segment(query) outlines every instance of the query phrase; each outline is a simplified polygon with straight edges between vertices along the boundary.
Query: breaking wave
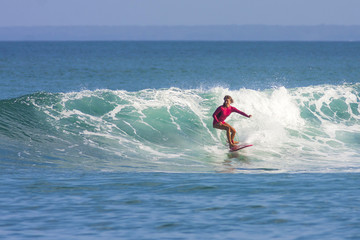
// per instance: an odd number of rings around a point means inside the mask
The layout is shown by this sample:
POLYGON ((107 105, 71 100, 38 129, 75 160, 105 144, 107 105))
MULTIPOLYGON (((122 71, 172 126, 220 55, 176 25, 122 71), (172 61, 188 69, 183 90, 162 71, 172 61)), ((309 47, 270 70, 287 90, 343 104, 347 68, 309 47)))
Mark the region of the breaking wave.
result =
POLYGON ((65 93, 37 93, 17 98, 0 101, 0 152, 2 156, 2 165, 28 165, 42 167, 74 168, 109 171, 216 172, 358 172, 360 168, 360 84, 345 85, 331 85, 313 86, 289 89, 282 87, 258 91, 247 89, 231 90, 219 87, 206 90, 198 89, 185 90, 176 88, 162 89, 148 89, 135 92, 107 90, 84 91, 65 93), (234 113, 226 120, 237 129, 237 140, 255 145, 237 153, 228 153, 224 132, 212 128, 212 113, 222 103, 223 95, 231 95, 235 101, 233 106, 253 116, 250 120, 234 113))

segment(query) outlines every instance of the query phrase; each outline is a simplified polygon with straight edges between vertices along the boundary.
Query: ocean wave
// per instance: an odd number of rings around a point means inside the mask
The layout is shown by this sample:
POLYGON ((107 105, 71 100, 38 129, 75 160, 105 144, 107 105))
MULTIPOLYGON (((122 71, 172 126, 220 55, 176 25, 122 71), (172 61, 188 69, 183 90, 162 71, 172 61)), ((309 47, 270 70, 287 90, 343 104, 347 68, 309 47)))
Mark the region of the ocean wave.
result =
POLYGON ((105 89, 64 93, 37 93, 17 98, 0 101, 0 134, 3 162, 67 168, 76 168, 112 171, 216 172, 255 172, 269 169, 273 172, 316 172, 359 171, 360 143, 360 84, 345 84, 343 85, 325 85, 288 89, 281 87, 259 91, 247 89, 231 90, 219 87, 206 90, 170 88, 166 89, 147 89, 135 92, 109 90, 105 89), (249 149, 235 153, 229 153, 226 146, 226 138, 224 132, 212 128, 212 113, 221 103, 225 94, 231 95, 235 101, 234 106, 253 116, 250 120, 233 113, 227 121, 237 129, 237 140, 255 145, 249 149))

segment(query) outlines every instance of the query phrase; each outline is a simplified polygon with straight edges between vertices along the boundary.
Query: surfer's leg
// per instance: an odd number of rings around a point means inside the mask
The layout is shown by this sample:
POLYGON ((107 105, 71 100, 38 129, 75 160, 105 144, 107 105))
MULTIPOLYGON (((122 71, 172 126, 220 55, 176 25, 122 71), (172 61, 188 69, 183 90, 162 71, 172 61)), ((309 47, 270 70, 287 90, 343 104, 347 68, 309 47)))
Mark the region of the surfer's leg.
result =
POLYGON ((233 140, 235 139, 236 131, 232 126, 227 123, 222 124, 224 125, 228 128, 230 132, 230 136, 229 143, 232 143, 230 144, 235 145, 239 143, 240 142, 233 140))
POLYGON ((238 143, 239 142, 234 141, 235 136, 236 132, 236 131, 232 126, 225 122, 225 123, 222 124, 222 127, 226 127, 225 128, 227 132, 228 144, 229 142, 230 147, 232 147, 238 143))
POLYGON ((227 130, 227 136, 230 149, 231 148, 235 146, 235 145, 232 140, 231 137, 231 131, 229 127, 227 130))
POLYGON ((225 123, 221 124, 220 126, 220 124, 216 124, 212 127, 219 129, 227 131, 226 132, 227 137, 229 145, 230 148, 234 146, 235 145, 232 140, 231 137, 231 128, 232 128, 229 124, 225 123))
POLYGON ((236 130, 230 125, 228 125, 229 130, 231 135, 230 140, 231 138, 231 143, 235 145, 236 144, 239 142, 235 141, 234 140, 236 134, 236 130))
POLYGON ((237 144, 239 142, 235 141, 234 140, 236 134, 236 130, 232 127, 230 128, 231 134, 231 140, 233 144, 237 144))

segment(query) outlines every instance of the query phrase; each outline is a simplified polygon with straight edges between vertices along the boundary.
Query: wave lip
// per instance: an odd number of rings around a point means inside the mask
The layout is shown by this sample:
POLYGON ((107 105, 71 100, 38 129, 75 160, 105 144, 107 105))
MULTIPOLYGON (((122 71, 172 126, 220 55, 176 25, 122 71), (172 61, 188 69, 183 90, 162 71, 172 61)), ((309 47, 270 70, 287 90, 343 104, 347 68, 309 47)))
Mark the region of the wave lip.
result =
POLYGON ((360 141, 360 109, 359 84, 346 84, 337 86, 327 85, 287 89, 283 87, 259 91, 247 89, 231 90, 219 87, 207 90, 170 88, 166 89, 147 89, 135 92, 107 90, 84 91, 65 93, 37 93, 13 99, 0 101, 0 138, 8 144, 1 144, 1 151, 20 162, 23 158, 32 159, 35 164, 45 163, 62 167, 74 167, 115 171, 218 172, 264 172, 298 172, 359 171, 360 141), (225 133, 212 128, 212 114, 227 93, 235 100, 234 106, 254 116, 250 119, 243 118, 239 115, 233 114, 227 120, 238 130, 238 140, 254 144, 252 148, 231 155, 226 148, 225 133))

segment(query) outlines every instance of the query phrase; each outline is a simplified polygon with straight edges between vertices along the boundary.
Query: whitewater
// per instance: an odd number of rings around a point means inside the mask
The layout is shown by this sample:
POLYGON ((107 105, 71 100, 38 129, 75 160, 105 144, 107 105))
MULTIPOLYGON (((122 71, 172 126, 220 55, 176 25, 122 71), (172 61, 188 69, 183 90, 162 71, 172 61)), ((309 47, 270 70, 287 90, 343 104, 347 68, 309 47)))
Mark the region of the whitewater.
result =
POLYGON ((178 88, 160 89, 147 89, 135 92, 120 90, 100 90, 63 93, 37 93, 14 99, 1 101, 1 135, 5 144, 14 144, 7 156, 20 162, 23 158, 31 158, 34 165, 45 163, 57 167, 82 167, 106 171, 185 172, 260 172, 264 171, 279 172, 359 172, 360 147, 359 84, 349 85, 344 84, 339 86, 326 85, 288 89, 284 87, 262 90, 251 90, 247 89, 231 90, 219 87, 207 90, 195 89, 183 90, 178 88), (212 113, 221 104, 224 95, 231 95, 235 101, 233 105, 254 116, 249 120, 234 114, 228 119, 238 132, 237 141, 254 144, 253 148, 234 153, 229 153, 224 132, 212 128, 212 113), (105 160, 98 161, 99 156, 106 156, 105 160), (86 159, 85 167, 82 160, 86 159))

